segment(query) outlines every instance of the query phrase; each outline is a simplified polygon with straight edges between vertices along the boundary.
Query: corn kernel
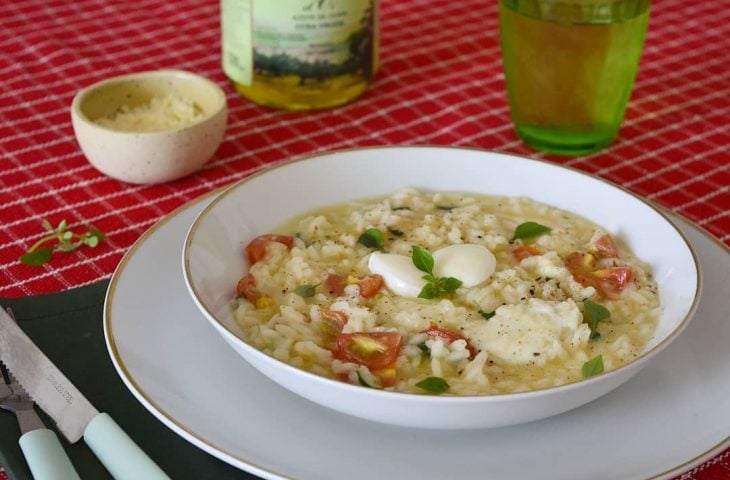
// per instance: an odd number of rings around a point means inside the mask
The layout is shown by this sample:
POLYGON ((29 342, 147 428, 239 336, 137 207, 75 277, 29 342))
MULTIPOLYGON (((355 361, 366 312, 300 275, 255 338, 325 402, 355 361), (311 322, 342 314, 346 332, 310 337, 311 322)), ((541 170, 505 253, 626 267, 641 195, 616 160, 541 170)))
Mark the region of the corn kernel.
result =
POLYGON ((258 309, 262 309, 267 308, 273 305, 273 299, 270 297, 266 295, 261 295, 256 301, 256 308, 258 309))

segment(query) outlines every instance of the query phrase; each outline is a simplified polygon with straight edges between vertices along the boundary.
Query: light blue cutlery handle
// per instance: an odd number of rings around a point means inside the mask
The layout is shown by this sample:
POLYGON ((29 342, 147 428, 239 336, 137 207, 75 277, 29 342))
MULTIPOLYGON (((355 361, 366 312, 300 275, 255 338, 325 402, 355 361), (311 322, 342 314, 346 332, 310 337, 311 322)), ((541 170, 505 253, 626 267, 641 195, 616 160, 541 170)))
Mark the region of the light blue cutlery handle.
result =
POLYGON ((23 434, 20 438, 19 443, 32 474, 35 480, 81 480, 78 475, 55 433, 48 429, 36 429, 23 434))
POLYGON ((147 480, 170 479, 133 441, 116 423, 107 413, 100 413, 89 422, 84 433, 84 440, 97 457, 116 480, 147 480))

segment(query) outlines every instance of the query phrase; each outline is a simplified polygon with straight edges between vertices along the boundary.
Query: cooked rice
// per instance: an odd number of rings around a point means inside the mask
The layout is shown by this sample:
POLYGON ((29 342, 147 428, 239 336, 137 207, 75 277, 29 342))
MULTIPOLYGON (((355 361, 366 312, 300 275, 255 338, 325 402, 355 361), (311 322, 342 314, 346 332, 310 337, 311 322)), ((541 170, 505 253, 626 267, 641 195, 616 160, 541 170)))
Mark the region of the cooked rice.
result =
POLYGON ((403 346, 395 366, 397 379, 387 390, 425 393, 414 384, 431 375, 447 380, 450 395, 484 395, 541 389, 581 380, 583 363, 601 354, 607 371, 619 367, 640 355, 655 329, 660 312, 658 293, 649 269, 616 238, 621 264, 632 268, 635 281, 612 300, 598 299, 595 289, 577 283, 562 260, 571 251, 583 251, 605 231, 582 217, 529 199, 460 194, 426 193, 406 188, 387 197, 324 209, 295 219, 275 232, 297 236, 292 250, 275 241, 268 246, 266 258, 251 266, 259 290, 273 301, 259 308, 242 298, 236 302, 236 317, 245 333, 245 341, 272 356, 313 373, 358 384, 380 385, 378 375, 361 365, 333 358, 331 340, 323 339, 321 309, 342 311, 349 319, 342 332, 398 331, 403 337, 403 346), (293 292, 300 285, 322 285, 330 272, 359 278, 369 275, 367 260, 373 250, 358 243, 358 236, 370 227, 386 233, 385 251, 410 256, 413 244, 433 251, 450 244, 469 243, 484 245, 497 257, 497 271, 485 282, 472 288, 460 288, 451 297, 431 300, 400 297, 384 288, 372 299, 363 299, 356 284, 348 285, 342 296, 335 298, 320 286, 313 297, 304 299, 293 292), (551 233, 536 238, 532 244, 544 253, 516 263, 510 241, 516 226, 528 220, 551 226, 551 233), (461 333, 472 343, 483 336, 493 348, 480 351, 472 360, 465 341, 448 342, 422 333, 433 321, 441 328, 461 333), (581 306, 585 298, 603 304, 612 314, 599 324, 600 338, 589 340, 589 325, 582 322, 581 306), (479 311, 496 313, 487 321, 479 311))

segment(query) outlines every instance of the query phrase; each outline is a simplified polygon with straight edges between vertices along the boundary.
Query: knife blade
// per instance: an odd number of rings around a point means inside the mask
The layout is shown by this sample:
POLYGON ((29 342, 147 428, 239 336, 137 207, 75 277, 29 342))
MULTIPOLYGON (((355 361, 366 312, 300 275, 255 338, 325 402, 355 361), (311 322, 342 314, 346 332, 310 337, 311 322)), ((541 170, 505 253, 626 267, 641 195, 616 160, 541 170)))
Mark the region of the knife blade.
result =
POLYGON ((0 359, 37 404, 55 421, 59 431, 71 444, 82 438, 115 479, 127 480, 146 479, 165 479, 169 478, 133 441, 116 423, 107 413, 100 413, 32 341, 8 314, 4 309, 0 309, 0 359))

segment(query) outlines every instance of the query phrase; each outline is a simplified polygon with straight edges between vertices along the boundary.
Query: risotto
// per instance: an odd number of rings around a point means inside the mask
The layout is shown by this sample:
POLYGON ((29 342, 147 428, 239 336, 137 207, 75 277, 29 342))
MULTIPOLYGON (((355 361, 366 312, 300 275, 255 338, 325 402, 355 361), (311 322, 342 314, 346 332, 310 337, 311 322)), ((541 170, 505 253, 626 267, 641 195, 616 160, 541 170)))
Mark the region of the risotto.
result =
POLYGON ((249 344, 284 362, 313 373, 357 385, 402 392, 451 395, 483 395, 536 390, 569 383, 619 367, 640 355, 655 329, 660 312, 657 288, 648 266, 638 259, 615 236, 584 218, 529 199, 457 193, 435 193, 404 189, 384 198, 366 200, 310 212, 250 242, 245 249, 251 266, 238 283, 235 316, 249 344))

